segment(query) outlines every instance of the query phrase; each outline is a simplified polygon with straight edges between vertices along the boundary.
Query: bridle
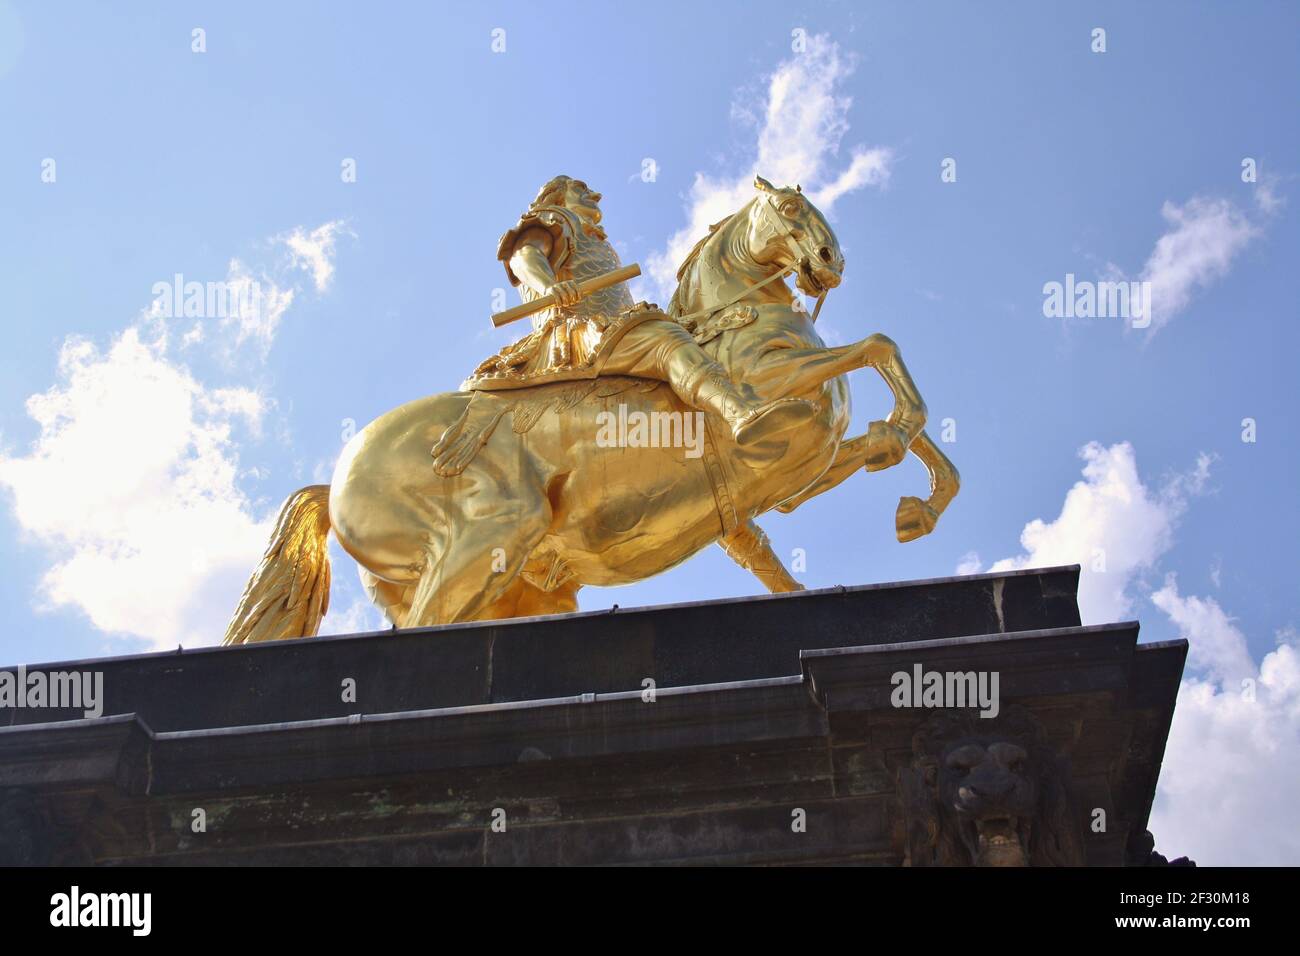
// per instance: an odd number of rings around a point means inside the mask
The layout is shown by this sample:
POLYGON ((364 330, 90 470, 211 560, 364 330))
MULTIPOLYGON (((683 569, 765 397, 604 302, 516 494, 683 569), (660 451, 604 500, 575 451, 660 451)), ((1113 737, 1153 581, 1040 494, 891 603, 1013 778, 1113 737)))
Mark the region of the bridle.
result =
MULTIPOLYGON (((804 256, 765 279, 744 289, 724 302, 714 307, 677 317, 677 321, 684 324, 697 319, 708 317, 733 305, 755 292, 798 271, 800 267, 809 257, 804 256)), ((764 196, 763 203, 766 208, 764 214, 769 217, 769 224, 773 224, 771 217, 775 216, 775 224, 782 237, 793 241, 792 230, 774 209, 771 199, 764 196)), ((815 323, 830 289, 825 287, 818 298, 816 305, 810 320, 815 323)))

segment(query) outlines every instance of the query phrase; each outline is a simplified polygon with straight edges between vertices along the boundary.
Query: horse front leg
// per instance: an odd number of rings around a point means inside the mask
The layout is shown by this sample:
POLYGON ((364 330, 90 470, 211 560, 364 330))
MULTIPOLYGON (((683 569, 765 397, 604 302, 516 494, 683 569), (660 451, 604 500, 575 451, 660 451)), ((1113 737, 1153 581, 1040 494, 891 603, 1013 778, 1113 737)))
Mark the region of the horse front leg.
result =
POLYGON ((745 375, 745 381, 765 397, 772 400, 806 394, 833 378, 862 367, 876 368, 895 398, 894 407, 887 419, 870 423, 864 464, 868 471, 882 470, 900 463, 926 423, 927 408, 902 358, 898 346, 887 336, 877 333, 853 345, 831 348, 774 349, 763 355, 745 375))
POLYGON ((867 434, 869 446, 864 464, 867 471, 877 471, 898 464, 923 430, 928 414, 926 405, 902 358, 897 344, 883 334, 874 334, 859 344, 865 357, 864 365, 877 370, 895 398, 894 408, 884 421, 871 422, 867 434))
POLYGON ((930 533, 934 528, 939 517, 960 489, 960 476, 954 465, 923 430, 912 443, 910 449, 926 467, 930 480, 930 496, 924 501, 913 496, 901 497, 896 513, 896 534, 899 541, 905 543, 930 533))
POLYGON ((772 548, 768 536, 750 519, 721 539, 719 543, 727 554, 740 566, 751 572, 772 594, 806 590, 803 586, 791 576, 772 548))
POLYGON ((745 372, 744 381, 766 399, 774 400, 805 395, 832 379, 867 365, 860 342, 852 345, 830 348, 775 348, 765 353, 745 372))
POLYGON ((815 482, 795 496, 781 503, 775 509, 784 514, 788 514, 807 501, 835 487, 865 466, 867 449, 870 445, 869 435, 861 435, 854 438, 842 441, 831 464, 815 482))
MULTIPOLYGON (((930 480, 930 495, 925 501, 910 495, 901 498, 896 513, 896 534, 899 542, 907 543, 932 532, 939 517, 959 491, 960 477, 957 469, 923 430, 911 443, 910 449, 925 466, 930 480)), ((799 494, 778 506, 777 510, 788 514, 805 502, 835 487, 863 467, 869 470, 868 459, 876 447, 876 441, 869 432, 841 443, 831 464, 817 481, 799 494)))

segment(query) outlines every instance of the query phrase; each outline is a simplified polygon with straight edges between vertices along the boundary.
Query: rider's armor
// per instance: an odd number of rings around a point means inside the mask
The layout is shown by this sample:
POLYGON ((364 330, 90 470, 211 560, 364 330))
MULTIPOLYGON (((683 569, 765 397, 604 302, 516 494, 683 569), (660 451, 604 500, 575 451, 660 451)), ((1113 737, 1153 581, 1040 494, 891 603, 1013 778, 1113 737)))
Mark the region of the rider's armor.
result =
MULTIPOLYGON (((527 383, 572 376, 592 367, 600 355, 606 354, 623 332, 646 317, 665 318, 656 308, 634 302, 624 282, 587 294, 570 308, 552 307, 533 315, 533 332, 481 364, 471 378, 510 379, 527 383)), ((509 264, 520 236, 530 228, 542 227, 552 235, 553 244, 549 260, 558 281, 591 279, 622 267, 619 256, 598 226, 584 222, 580 216, 561 206, 544 206, 529 211, 500 240, 497 257, 504 263, 508 277, 526 303, 543 296, 514 275, 509 264)))

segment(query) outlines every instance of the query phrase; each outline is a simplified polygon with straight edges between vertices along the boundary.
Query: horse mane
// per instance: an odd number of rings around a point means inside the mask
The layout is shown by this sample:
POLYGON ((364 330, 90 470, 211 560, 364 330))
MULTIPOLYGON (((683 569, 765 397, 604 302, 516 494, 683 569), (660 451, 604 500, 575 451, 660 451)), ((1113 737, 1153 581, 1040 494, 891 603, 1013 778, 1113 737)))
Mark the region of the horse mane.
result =
POLYGON ((699 257, 703 247, 713 236, 716 232, 727 224, 738 215, 738 211, 711 225, 708 234, 700 239, 684 259, 676 274, 676 278, 680 282, 687 271, 699 257))

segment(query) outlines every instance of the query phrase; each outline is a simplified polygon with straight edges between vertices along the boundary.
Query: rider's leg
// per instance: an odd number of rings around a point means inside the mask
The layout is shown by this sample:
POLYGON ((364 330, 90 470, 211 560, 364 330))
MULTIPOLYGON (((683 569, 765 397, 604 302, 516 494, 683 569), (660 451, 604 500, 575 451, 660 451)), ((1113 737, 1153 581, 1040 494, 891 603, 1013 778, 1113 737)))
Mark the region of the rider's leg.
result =
POLYGON ((734 437, 739 444, 750 444, 798 427, 811 419, 817 410, 812 403, 794 398, 763 403, 747 385, 733 383, 722 366, 706 354, 683 327, 665 319, 645 321, 626 332, 604 364, 603 374, 617 374, 658 379, 667 382, 681 400, 692 407, 714 411, 730 425, 734 437))

